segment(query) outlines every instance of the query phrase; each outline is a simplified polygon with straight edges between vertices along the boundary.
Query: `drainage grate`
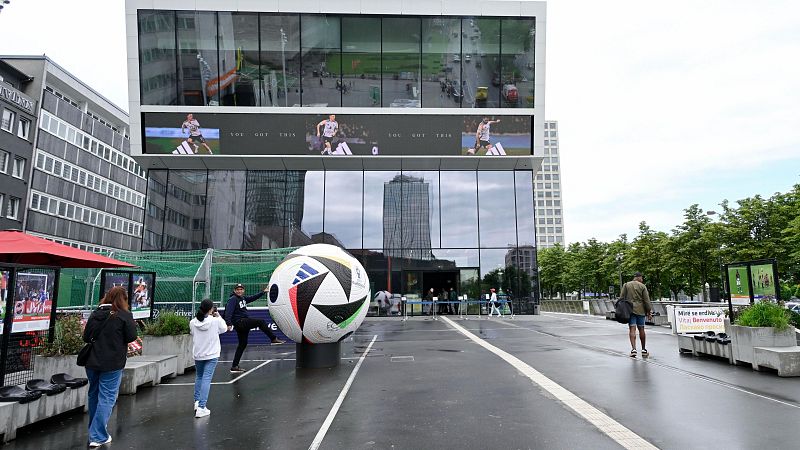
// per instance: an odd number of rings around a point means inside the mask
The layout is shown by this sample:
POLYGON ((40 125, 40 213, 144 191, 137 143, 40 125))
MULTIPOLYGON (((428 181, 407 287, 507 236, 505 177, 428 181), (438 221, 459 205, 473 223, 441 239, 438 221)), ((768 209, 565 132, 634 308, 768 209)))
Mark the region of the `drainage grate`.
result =
POLYGON ((414 356, 395 356, 390 358, 391 362, 413 362, 414 360, 414 356))

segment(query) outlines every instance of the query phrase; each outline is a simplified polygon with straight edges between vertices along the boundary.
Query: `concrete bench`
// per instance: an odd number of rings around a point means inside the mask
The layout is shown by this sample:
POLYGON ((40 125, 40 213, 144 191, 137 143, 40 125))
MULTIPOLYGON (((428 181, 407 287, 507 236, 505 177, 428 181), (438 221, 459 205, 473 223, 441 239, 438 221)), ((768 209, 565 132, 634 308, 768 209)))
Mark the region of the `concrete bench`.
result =
POLYGON ((135 394, 139 386, 146 385, 154 386, 160 383, 159 368, 157 363, 149 361, 137 361, 136 358, 130 358, 127 361, 124 369, 120 387, 120 394, 130 395, 135 394))
POLYGON ((779 376, 783 377, 800 376, 800 346, 788 347, 754 347, 754 361, 752 365, 755 370, 760 370, 765 367, 777 370, 779 376))
POLYGON ((16 402, 0 403, 0 431, 3 435, 3 442, 7 442, 15 438, 18 429, 45 419, 77 409, 83 409, 86 404, 88 385, 77 388, 69 388, 64 392, 50 396, 44 395, 39 399, 29 403, 23 404, 16 402))
POLYGON ((128 360, 151 362, 155 363, 158 369, 158 373, 157 376, 159 380, 163 379, 164 377, 175 378, 178 373, 178 359, 177 355, 139 355, 128 360))
POLYGON ((680 334, 678 337, 679 353, 691 352, 693 356, 712 356, 726 359, 733 365, 732 348, 730 344, 724 345, 718 342, 695 339, 693 335, 687 334, 680 334))

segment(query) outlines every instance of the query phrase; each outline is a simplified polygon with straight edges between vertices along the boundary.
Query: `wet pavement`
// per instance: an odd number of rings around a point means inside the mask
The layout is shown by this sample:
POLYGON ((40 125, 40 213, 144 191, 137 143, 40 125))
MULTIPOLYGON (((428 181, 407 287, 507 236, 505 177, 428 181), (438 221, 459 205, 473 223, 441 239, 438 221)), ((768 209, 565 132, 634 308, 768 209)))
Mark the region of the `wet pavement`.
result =
MULTIPOLYGON (((368 318, 352 339, 343 345, 344 360, 337 369, 295 370, 294 345, 248 347, 241 365, 250 371, 235 377, 228 372, 230 362, 218 364, 208 406, 213 412, 208 418, 194 419, 192 409, 193 371, 153 388, 140 388, 136 395, 120 397, 109 427, 114 441, 107 448, 163 449, 197 448, 305 449, 318 442, 321 449, 529 449, 621 448, 631 436, 663 449, 796 448, 800 409, 800 378, 779 378, 775 373, 754 371, 748 366, 731 366, 725 361, 678 354, 677 340, 668 328, 648 327, 649 360, 628 357, 627 327, 595 317, 546 313, 542 315, 497 319, 428 319, 368 318), (586 413, 577 404, 587 404, 596 412, 586 413), (462 326, 473 338, 456 329, 462 326)), ((86 415, 73 412, 20 430, 16 439, 5 446, 9 449, 61 449, 86 447, 86 415)), ((235 347, 224 346, 222 360, 230 361, 235 347)))

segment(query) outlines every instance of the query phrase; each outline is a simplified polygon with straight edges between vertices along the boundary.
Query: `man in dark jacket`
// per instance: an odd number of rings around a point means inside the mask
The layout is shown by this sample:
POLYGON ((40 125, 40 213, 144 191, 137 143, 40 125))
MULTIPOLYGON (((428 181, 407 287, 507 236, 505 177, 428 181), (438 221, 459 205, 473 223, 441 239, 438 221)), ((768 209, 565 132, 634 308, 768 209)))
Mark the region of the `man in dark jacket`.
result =
POLYGON ((262 297, 269 290, 266 288, 257 294, 245 297, 245 287, 241 284, 237 284, 227 302, 224 314, 224 318, 229 330, 235 330, 238 338, 238 344, 230 371, 232 373, 239 373, 245 371, 238 366, 243 353, 248 344, 249 331, 254 328, 258 328, 270 338, 272 344, 281 344, 285 341, 278 339, 270 329, 265 320, 250 318, 247 309, 247 304, 252 302, 262 297))

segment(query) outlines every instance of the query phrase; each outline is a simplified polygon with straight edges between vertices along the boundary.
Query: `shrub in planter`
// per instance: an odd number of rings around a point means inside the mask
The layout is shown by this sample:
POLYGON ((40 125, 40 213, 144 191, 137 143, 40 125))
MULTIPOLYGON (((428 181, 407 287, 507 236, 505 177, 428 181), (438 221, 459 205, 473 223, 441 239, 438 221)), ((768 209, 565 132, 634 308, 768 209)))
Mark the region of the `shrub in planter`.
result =
POLYGON ((157 319, 145 321, 143 331, 144 335, 161 336, 172 336, 176 335, 189 334, 189 319, 178 314, 174 311, 161 311, 157 319))
POLYGON ((166 355, 173 354, 178 356, 178 375, 183 374, 186 368, 194 366, 192 351, 192 339, 189 328, 189 319, 172 311, 161 311, 157 319, 146 321, 143 328, 143 355, 166 355))
POLYGON ((767 301, 763 302, 759 302, 741 310, 736 318, 734 324, 749 327, 771 327, 776 329, 776 331, 782 331, 787 329, 789 325, 789 311, 775 303, 767 301))
POLYGON ((38 353, 42 356, 53 356, 76 355, 85 344, 82 337, 83 331, 83 327, 80 316, 75 315, 66 315, 56 321, 53 341, 45 344, 38 353))
POLYGON ((796 328, 800 329, 800 313, 795 312, 793 311, 789 311, 790 316, 789 319, 790 324, 791 324, 796 328))

